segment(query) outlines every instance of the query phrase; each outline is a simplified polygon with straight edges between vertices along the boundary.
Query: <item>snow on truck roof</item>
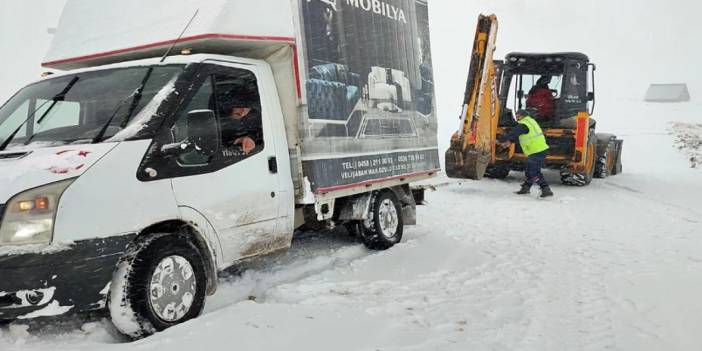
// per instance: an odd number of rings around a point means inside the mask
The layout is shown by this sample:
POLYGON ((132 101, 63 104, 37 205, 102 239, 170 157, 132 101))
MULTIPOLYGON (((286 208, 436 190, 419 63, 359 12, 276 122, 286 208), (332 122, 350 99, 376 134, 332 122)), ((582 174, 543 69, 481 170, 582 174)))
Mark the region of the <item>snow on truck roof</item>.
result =
POLYGON ((59 69, 73 69, 160 56, 173 44, 197 10, 197 15, 175 49, 175 53, 185 48, 193 49, 193 53, 233 54, 249 57, 261 58, 280 47, 295 43, 295 26, 291 0, 210 0, 206 2, 195 0, 183 0, 176 2, 165 0, 150 0, 92 1, 68 0, 64 9, 52 43, 42 66, 59 69))

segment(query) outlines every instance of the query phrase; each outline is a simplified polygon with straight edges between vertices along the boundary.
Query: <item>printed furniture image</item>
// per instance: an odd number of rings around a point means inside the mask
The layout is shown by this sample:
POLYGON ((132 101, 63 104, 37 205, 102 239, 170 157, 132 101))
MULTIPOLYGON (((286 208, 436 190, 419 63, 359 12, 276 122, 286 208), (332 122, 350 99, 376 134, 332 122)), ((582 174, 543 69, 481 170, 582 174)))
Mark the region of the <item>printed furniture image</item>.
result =
POLYGON ((309 118, 312 120, 324 120, 333 123, 345 123, 348 119, 361 97, 360 82, 360 77, 357 73, 350 72, 348 66, 332 63, 312 67, 306 84, 308 99, 309 118))
POLYGON ((412 101, 412 92, 410 82, 404 72, 394 69, 379 67, 372 67, 368 80, 369 97, 373 104, 384 110, 392 112, 401 112, 400 107, 407 110, 412 101), (389 105, 394 104, 394 106, 389 105))

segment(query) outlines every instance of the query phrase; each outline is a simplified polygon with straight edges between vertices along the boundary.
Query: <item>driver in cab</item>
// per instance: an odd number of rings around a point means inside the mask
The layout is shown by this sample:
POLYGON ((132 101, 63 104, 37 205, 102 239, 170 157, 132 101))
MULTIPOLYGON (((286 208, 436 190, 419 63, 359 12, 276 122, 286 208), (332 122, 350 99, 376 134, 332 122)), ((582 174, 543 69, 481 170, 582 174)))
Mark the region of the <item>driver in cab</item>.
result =
POLYGON ((263 136, 261 115, 258 108, 258 101, 249 94, 239 91, 235 91, 227 95, 223 103, 223 107, 224 116, 222 122, 222 139, 225 145, 229 147, 233 146, 240 148, 244 155, 251 155, 258 146, 263 147, 263 136))

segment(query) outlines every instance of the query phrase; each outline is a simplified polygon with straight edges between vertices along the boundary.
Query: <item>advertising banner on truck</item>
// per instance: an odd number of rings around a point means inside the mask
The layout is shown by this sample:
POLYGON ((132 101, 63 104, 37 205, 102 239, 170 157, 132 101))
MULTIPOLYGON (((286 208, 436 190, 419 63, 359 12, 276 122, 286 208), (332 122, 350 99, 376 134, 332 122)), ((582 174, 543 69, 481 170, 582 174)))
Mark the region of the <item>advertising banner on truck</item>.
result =
POLYGON ((436 171, 440 167, 437 146, 437 130, 427 4, 425 0, 301 0, 303 48, 307 74, 305 84, 306 108, 303 114, 303 166, 316 193, 370 181, 436 171))

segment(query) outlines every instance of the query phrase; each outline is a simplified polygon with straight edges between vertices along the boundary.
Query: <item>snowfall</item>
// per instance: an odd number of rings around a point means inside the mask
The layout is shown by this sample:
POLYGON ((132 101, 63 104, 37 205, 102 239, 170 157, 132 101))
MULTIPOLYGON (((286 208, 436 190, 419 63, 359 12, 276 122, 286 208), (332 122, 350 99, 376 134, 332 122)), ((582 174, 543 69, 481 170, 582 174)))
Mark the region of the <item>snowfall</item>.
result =
MULTIPOLYGON (((702 146, 702 80, 697 63, 700 49, 691 47, 702 34, 695 3, 681 1, 633 1, 577 3, 509 0, 497 4, 473 5, 451 0, 430 0, 442 148, 457 125, 475 19, 479 12, 497 12, 502 24, 498 39, 498 57, 510 51, 586 51, 598 65, 597 117, 599 130, 617 133, 624 141, 624 173, 581 188, 560 186, 557 173, 546 173, 557 196, 547 200, 513 195, 523 176, 514 171, 506 181, 455 182, 441 176, 430 181, 437 189, 427 194, 427 205, 418 210, 418 225, 406 228, 403 243, 385 252, 370 251, 342 230, 298 233, 290 251, 248 263, 222 276, 217 294, 209 298, 202 317, 131 344, 118 337, 110 323, 98 314, 29 323, 17 322, 0 328, 0 351, 87 350, 355 350, 702 350, 702 146), (646 104, 642 99, 649 83, 688 83, 693 100, 679 104, 646 104), (660 16, 676 9, 676 16, 660 16)), ((32 59, 3 62, 3 87, 4 98, 24 83, 16 70, 32 75, 39 69, 26 63, 32 59)), ((48 9, 38 15, 40 38, 55 15, 48 9)), ((28 46, 26 56, 36 55, 39 63, 45 39, 28 46)), ((14 9, 29 11, 16 0, 14 9)), ((3 28, 3 42, 11 28, 3 28)))

